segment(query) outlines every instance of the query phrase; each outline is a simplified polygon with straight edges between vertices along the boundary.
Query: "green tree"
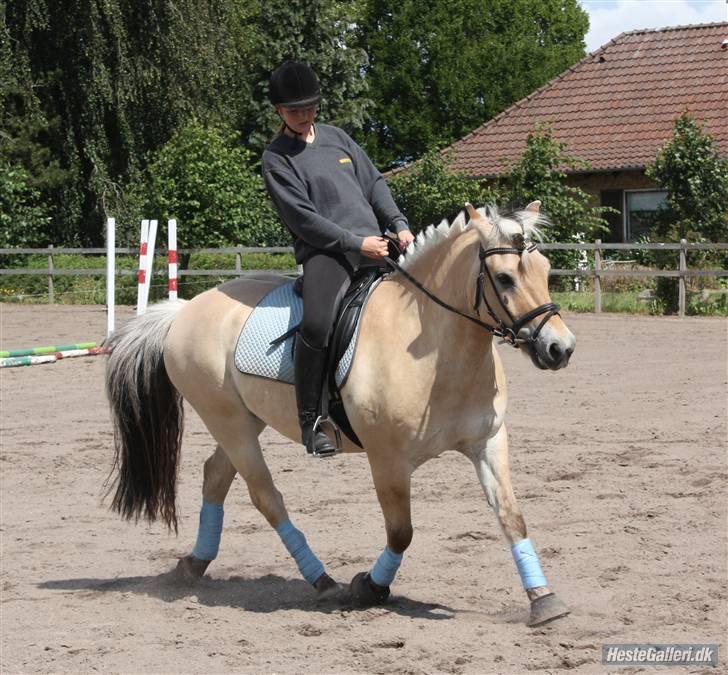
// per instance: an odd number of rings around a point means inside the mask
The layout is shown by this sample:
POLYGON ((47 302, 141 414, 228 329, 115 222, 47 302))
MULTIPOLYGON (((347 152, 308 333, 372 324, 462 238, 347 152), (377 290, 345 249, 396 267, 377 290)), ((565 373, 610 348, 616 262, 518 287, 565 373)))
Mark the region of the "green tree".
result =
MULTIPOLYGON (((675 119, 672 139, 660 149, 654 162, 647 167, 646 174, 656 180, 668 193, 667 208, 656 214, 649 239, 676 241, 686 238, 692 241, 725 241, 728 237, 728 158, 721 156, 713 138, 693 117, 686 113, 675 119)), ((679 291, 676 279, 659 277, 656 282, 655 297, 655 312, 676 313, 679 306, 679 291)), ((724 252, 691 252, 690 263, 696 266, 725 266, 728 260, 724 252)), ((640 257, 645 263, 665 269, 675 269, 676 257, 673 252, 644 252, 640 257)))
MULTIPOLYGON (((554 139, 552 130, 547 126, 541 126, 528 135, 526 150, 519 160, 511 166, 509 172, 503 180, 508 202, 513 206, 520 207, 534 200, 542 201, 542 210, 552 223, 543 233, 546 241, 566 243, 589 241, 609 230, 603 215, 609 211, 609 207, 591 207, 589 194, 578 188, 564 184, 566 168, 586 168, 586 163, 566 153, 565 144, 554 139)), ((578 252, 554 251, 549 253, 553 268, 576 268, 579 257, 578 252)))
POLYGON ((262 177, 254 168, 254 159, 248 151, 238 146, 230 135, 215 129, 194 124, 177 133, 155 156, 148 167, 148 178, 131 190, 131 200, 134 204, 135 222, 141 217, 174 218, 178 220, 178 236, 184 247, 202 247, 229 246, 239 244, 251 246, 270 245, 288 245, 290 238, 278 222, 264 188, 262 177))
POLYGON ((431 224, 437 225, 444 217, 450 220, 462 210, 468 201, 476 205, 499 202, 499 195, 496 188, 488 188, 460 173, 452 171, 449 167, 447 161, 439 152, 429 151, 409 169, 395 175, 389 183, 395 201, 408 218, 413 231, 419 231, 431 224))
POLYGON ((588 29, 588 16, 575 0, 365 0, 363 15, 359 25, 360 45, 368 52, 367 78, 373 103, 370 122, 358 137, 374 160, 382 166, 393 166, 420 156, 426 150, 443 146, 464 135, 537 88, 584 56, 584 36, 588 29))
POLYGON ((713 138, 693 117, 686 113, 675 119, 673 137, 658 153, 655 162, 648 166, 646 173, 660 184, 667 191, 668 210, 657 220, 656 233, 659 237, 702 239, 713 241, 726 241, 728 237, 728 157, 721 156, 713 138))
POLYGON ((310 63, 320 79, 323 97, 319 110, 319 119, 343 127, 351 133, 363 127, 365 112, 368 102, 362 69, 366 61, 366 52, 354 45, 355 37, 354 29, 358 14, 359 0, 268 0, 262 4, 256 23, 250 99, 241 111, 240 127, 246 144, 258 153, 269 141, 279 122, 268 100, 268 85, 271 72, 285 60, 300 60, 310 63))
POLYGON ((53 218, 56 243, 99 243, 103 236, 101 225, 106 214, 119 215, 123 206, 125 185, 138 177, 148 153, 162 146, 176 130, 194 119, 208 121, 231 120, 248 96, 243 76, 253 43, 246 22, 251 6, 238 0, 221 0, 215 4, 198 0, 153 0, 136 4, 121 0, 79 0, 73 3, 51 2, 44 0, 15 0, 5 8, 0 39, 0 96, 5 120, 33 116, 32 124, 9 124, 6 142, 7 153, 20 158, 33 180, 40 180, 41 198, 49 204, 53 218), (29 155, 38 153, 37 145, 45 149, 44 171, 38 172, 29 155))
MULTIPOLYGON (((540 127, 528 136, 526 149, 520 159, 512 164, 507 174, 494 181, 477 181, 450 169, 446 158, 441 153, 432 151, 403 171, 395 174, 389 182, 395 200, 417 230, 446 217, 451 217, 463 208, 466 200, 478 206, 490 203, 500 205, 503 211, 513 208, 521 208, 531 201, 538 200, 542 201, 542 210, 549 218, 551 224, 543 234, 546 241, 576 243, 592 239, 608 228, 602 215, 610 210, 606 207, 591 207, 589 195, 582 190, 565 184, 565 168, 584 168, 585 163, 567 154, 563 143, 555 140, 550 127, 540 127)), ((578 254, 566 252, 554 252, 551 256, 555 267, 576 267, 578 254)))

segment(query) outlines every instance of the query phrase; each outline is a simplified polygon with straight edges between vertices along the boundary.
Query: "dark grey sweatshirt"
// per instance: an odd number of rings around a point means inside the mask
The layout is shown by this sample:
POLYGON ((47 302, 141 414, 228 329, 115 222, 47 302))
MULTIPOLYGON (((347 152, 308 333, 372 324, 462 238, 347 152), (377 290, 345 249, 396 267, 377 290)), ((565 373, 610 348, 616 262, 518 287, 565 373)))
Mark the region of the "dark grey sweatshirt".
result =
POLYGON ((343 130, 329 125, 315 124, 315 140, 311 143, 284 135, 279 136, 264 151, 262 161, 263 174, 267 188, 282 221, 294 236, 294 249, 297 262, 302 263, 315 249, 344 254, 359 254, 364 237, 381 235, 385 228, 398 232, 408 228, 407 221, 395 204, 385 180, 363 151, 343 130))

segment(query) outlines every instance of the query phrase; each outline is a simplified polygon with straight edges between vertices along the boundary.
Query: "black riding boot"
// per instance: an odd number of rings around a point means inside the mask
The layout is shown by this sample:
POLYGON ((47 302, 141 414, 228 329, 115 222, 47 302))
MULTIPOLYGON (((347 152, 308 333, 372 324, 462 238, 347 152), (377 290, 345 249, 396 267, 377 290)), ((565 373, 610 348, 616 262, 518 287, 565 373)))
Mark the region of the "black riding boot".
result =
POLYGON ((335 453, 336 449, 323 431, 318 430, 314 433, 313 428, 319 413, 319 402, 321 397, 326 359, 326 350, 311 347, 299 333, 297 332, 294 358, 295 386, 299 420, 302 432, 302 441, 308 453, 318 455, 329 455, 335 453))

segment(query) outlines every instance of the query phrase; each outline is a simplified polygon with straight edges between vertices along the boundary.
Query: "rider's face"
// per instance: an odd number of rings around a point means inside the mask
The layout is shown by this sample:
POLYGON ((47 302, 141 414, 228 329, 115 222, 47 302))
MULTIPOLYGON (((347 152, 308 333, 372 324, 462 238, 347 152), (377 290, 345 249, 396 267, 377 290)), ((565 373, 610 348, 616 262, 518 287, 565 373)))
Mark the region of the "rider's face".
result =
POLYGON ((277 106, 276 109, 279 114, 288 127, 301 134, 304 138, 308 135, 316 117, 317 109, 316 105, 303 108, 298 108, 294 109, 281 106, 277 106))

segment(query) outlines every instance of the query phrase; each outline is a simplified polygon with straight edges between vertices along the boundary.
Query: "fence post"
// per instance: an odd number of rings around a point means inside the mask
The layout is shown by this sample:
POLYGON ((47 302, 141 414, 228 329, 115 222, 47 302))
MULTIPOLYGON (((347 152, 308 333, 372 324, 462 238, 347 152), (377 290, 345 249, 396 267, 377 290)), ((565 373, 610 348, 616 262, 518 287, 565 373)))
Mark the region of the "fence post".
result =
POLYGON ((594 271, 595 312, 596 313, 601 313, 602 311, 601 276, 602 267, 601 254, 601 249, 602 239, 595 239, 595 246, 594 271))
POLYGON ((679 279, 679 317, 684 317, 686 310, 686 275, 685 273, 687 269, 687 239, 680 239, 679 264, 679 270, 680 274, 679 279))
MULTIPOLYGON (((53 276, 54 266, 52 252, 50 252, 48 256, 48 298, 49 304, 54 304, 54 291, 53 276)), ((52 249, 54 245, 50 244, 48 248, 52 249)))
POLYGON ((235 262, 235 270, 239 277, 241 276, 242 268, 242 249, 241 245, 236 247, 235 262))

